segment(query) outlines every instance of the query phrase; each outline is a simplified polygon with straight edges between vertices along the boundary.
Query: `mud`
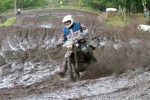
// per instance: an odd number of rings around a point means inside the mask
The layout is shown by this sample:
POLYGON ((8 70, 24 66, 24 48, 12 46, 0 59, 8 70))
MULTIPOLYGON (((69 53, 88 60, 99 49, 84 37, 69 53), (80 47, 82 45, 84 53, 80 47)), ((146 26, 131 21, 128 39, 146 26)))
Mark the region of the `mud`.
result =
POLYGON ((150 33, 141 32, 137 30, 137 26, 142 23, 146 23, 146 20, 141 21, 137 18, 132 21, 127 25, 123 27, 117 27, 107 26, 104 21, 105 17, 109 16, 105 13, 99 15, 94 13, 82 11, 74 10, 48 10, 43 10, 31 12, 23 12, 23 15, 17 17, 17 21, 13 25, 9 27, 0 27, 0 84, 0 94, 1 100, 13 99, 20 100, 50 100, 77 99, 81 100, 82 99, 99 99, 99 98, 108 100, 117 99, 130 99, 149 100, 150 83, 149 85, 150 77, 149 71, 150 59, 150 51, 149 53, 150 45, 150 33), (94 54, 98 62, 88 67, 89 74, 82 77, 80 81, 74 83, 70 81, 68 77, 60 78, 57 74, 58 70, 60 72, 66 49, 61 47, 56 47, 57 42, 62 30, 63 26, 61 23, 62 17, 67 14, 71 14, 75 16, 75 20, 85 24, 89 29, 89 42, 97 48, 94 50, 94 54), (54 17, 48 18, 38 18, 43 14, 47 14, 47 13, 54 17))

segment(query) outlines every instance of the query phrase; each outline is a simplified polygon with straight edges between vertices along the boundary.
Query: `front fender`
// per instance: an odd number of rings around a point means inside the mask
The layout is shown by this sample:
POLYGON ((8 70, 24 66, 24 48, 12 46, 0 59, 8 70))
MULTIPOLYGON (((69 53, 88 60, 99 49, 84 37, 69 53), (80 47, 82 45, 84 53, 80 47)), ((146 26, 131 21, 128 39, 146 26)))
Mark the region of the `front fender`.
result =
POLYGON ((66 58, 70 57, 73 51, 67 51, 65 55, 65 59, 66 58))

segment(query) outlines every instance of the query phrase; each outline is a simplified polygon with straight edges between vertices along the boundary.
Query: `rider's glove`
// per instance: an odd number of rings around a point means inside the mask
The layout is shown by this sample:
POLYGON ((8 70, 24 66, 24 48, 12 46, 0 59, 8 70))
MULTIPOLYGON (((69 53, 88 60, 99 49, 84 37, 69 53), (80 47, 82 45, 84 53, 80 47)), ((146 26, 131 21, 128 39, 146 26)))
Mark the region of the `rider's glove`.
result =
POLYGON ((58 41, 58 45, 60 45, 64 43, 64 41, 61 37, 58 41))

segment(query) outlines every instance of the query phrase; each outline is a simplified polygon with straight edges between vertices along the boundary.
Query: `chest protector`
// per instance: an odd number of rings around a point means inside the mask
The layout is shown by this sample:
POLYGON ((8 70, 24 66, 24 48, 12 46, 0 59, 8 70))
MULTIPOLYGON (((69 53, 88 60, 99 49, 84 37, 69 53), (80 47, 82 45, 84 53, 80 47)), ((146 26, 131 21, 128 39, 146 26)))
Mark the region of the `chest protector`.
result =
POLYGON ((71 34, 72 32, 75 32, 80 30, 81 31, 81 26, 79 22, 76 22, 70 28, 64 28, 63 33, 64 33, 64 37, 68 36, 69 34, 71 34), (70 30, 72 30, 70 31, 70 30), (71 31, 73 31, 71 32, 71 31))

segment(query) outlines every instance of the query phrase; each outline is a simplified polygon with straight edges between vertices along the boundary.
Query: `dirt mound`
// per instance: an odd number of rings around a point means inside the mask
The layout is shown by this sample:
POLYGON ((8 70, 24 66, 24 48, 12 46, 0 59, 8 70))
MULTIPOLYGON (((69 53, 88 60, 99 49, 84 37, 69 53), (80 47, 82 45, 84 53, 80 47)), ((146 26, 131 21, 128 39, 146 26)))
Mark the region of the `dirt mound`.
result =
MULTIPOLYGON (((149 58, 148 55, 150 54, 146 51, 149 47, 148 46, 149 41, 148 43, 147 34, 146 37, 136 29, 137 25, 130 25, 123 28, 117 29, 119 28, 108 27, 104 24, 100 23, 98 28, 98 24, 91 24, 96 22, 96 20, 93 22, 94 19, 87 22, 85 19, 86 25, 88 22, 90 32, 89 36, 91 40, 90 40, 97 48, 94 52, 99 64, 100 69, 109 69, 105 71, 108 71, 112 73, 115 72, 119 73, 131 67, 146 64, 145 62, 149 63, 148 62, 149 58), (142 56, 146 59, 141 58, 142 56)), ((63 56, 65 52, 65 49, 56 48, 52 47, 57 43, 61 31, 61 27, 53 28, 42 28, 32 27, 26 28, 22 23, 23 27, 16 26, 8 27, 3 27, 0 29, 1 35, 1 52, 3 60, 2 59, 2 64, 6 64, 5 60, 9 60, 14 62, 16 63, 33 62, 40 61, 44 63, 49 62, 49 58, 56 60, 63 59, 63 56)), ((43 19, 33 18, 24 18, 22 19, 27 22, 24 22, 30 24, 31 20, 36 23, 40 21, 41 21, 42 23, 43 19), (38 19, 39 21, 35 20, 38 19)), ((53 20, 54 24, 61 20, 53 20)), ((52 19, 50 22, 52 23, 52 19)))

